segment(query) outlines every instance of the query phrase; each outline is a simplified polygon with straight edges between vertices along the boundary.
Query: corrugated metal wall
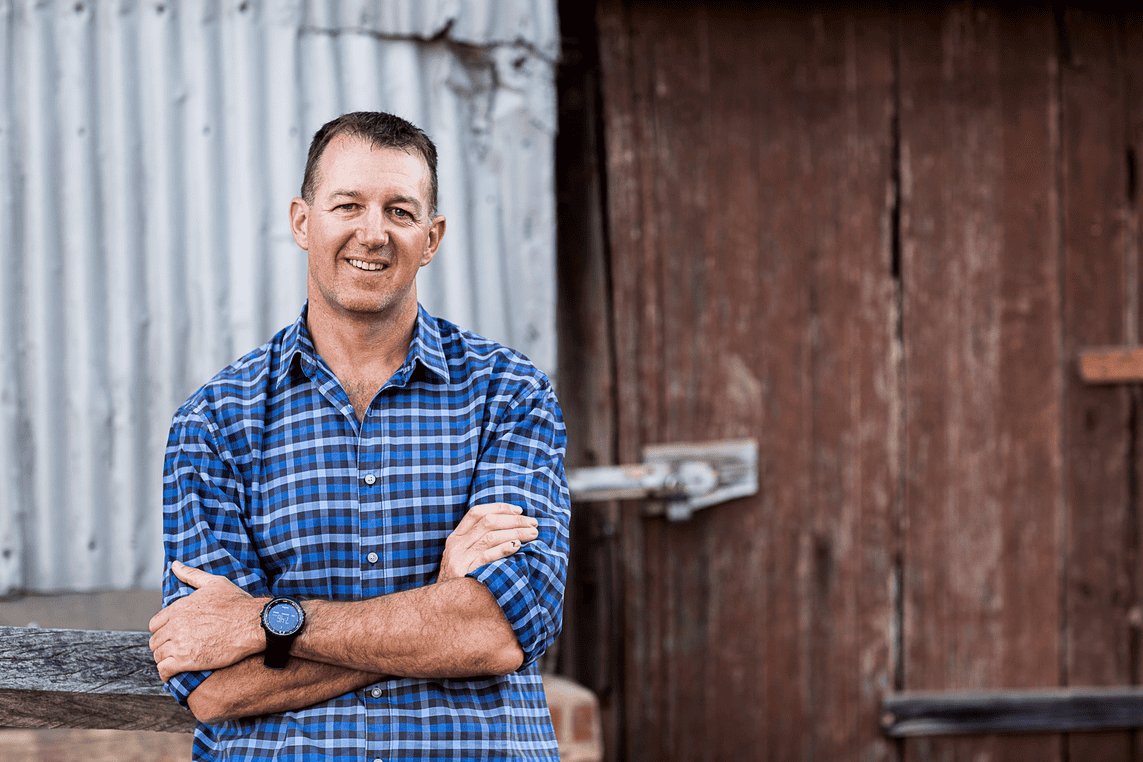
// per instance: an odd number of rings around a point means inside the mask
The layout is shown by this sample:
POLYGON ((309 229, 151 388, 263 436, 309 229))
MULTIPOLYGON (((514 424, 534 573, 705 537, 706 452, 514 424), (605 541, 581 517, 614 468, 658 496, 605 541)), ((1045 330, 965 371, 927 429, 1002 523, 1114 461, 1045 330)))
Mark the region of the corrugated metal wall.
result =
POLYGON ((196 387, 296 317, 305 297, 305 256, 289 235, 286 210, 300 183, 309 137, 327 120, 346 111, 379 109, 398 113, 425 128, 440 147, 440 205, 449 227, 441 252, 420 278, 420 296, 430 310, 524 351, 549 373, 555 371, 553 138, 555 130, 554 64, 559 51, 555 0, 453 1, 197 0, 0 0, 0 459, 0 592, 157 587, 161 568, 161 460, 171 413, 196 387))

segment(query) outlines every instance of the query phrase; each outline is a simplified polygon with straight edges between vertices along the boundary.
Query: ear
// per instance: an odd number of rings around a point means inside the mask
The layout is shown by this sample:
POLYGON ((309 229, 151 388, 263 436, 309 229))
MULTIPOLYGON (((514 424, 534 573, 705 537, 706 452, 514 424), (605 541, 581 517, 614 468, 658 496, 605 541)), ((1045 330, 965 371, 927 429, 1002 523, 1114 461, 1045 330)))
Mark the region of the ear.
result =
POLYGON ((311 208, 301 197, 294 197, 291 202, 289 211, 291 231, 295 241, 300 248, 308 251, 308 224, 311 208))
POLYGON ((421 267, 428 265, 436 254, 446 229, 446 220, 444 216, 437 216, 430 223, 426 245, 420 264, 421 267))

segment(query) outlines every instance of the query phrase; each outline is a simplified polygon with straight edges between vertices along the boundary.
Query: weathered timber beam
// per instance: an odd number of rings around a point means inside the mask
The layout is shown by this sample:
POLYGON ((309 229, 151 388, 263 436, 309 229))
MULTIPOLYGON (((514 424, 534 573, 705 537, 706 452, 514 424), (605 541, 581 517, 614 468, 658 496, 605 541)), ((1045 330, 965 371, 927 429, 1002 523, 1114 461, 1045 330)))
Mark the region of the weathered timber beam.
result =
POLYGON ((1063 689, 963 692, 904 692, 888 696, 882 701, 882 730, 888 737, 900 737, 1005 733, 1070 732, 1143 728, 1143 686, 1111 688, 1080 687, 1063 689))
POLYGON ((176 732, 192 732, 194 727, 193 716, 179 706, 163 687, 147 644, 150 634, 142 632, 95 631, 0 627, 0 727, 19 728, 50 728, 119 729, 176 732))
POLYGON ((1079 355, 1080 376, 1086 383, 1099 384, 1130 383, 1143 382, 1143 347, 1107 347, 1082 350, 1079 355))

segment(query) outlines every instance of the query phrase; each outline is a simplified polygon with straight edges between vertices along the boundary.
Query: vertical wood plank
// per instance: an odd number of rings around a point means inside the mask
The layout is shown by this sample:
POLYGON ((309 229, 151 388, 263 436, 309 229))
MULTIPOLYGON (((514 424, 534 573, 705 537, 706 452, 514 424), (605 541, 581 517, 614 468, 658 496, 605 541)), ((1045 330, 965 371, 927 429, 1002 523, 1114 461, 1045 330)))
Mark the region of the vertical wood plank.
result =
POLYGON ((877 734, 877 700, 889 686, 892 552, 888 516, 896 490, 894 306, 889 239, 892 25, 888 14, 805 13, 743 6, 614 3, 601 4, 599 18, 604 88, 620 456, 634 458, 645 443, 743 436, 760 438, 763 495, 703 511, 684 525, 642 518, 635 506, 624 508, 623 533, 626 634, 626 759, 760 759, 889 758, 893 749, 877 734))
MULTIPOLYGON (((567 465, 575 467, 615 464, 615 408, 610 286, 598 134, 599 67, 595 18, 582 7, 561 4, 560 28, 563 45, 558 73, 559 129, 556 140, 558 207, 557 305, 559 366, 558 391, 568 431, 567 465)), ((559 643, 559 670, 594 691, 599 698, 604 747, 614 757, 623 723, 619 649, 624 641, 621 590, 618 585, 617 504, 574 504, 571 519, 571 551, 564 607, 565 619, 559 643)))
MULTIPOLYGON (((1124 72, 1124 98, 1127 120, 1125 164, 1127 212, 1125 222, 1125 260, 1133 269, 1128 271, 1131 298, 1126 329, 1130 340, 1137 343, 1143 335, 1143 310, 1140 306, 1140 297, 1143 292, 1143 263, 1141 259, 1140 231, 1143 196, 1140 192, 1140 174, 1143 156, 1143 13, 1126 13, 1120 27, 1122 34, 1122 64, 1124 72)), ((1132 589, 1127 623, 1130 629, 1128 637, 1129 681, 1133 684, 1143 683, 1143 564, 1140 559, 1143 548, 1143 523, 1139 517, 1143 508, 1143 493, 1140 489, 1140 478, 1143 473, 1143 422, 1139 413, 1143 406, 1143 389, 1137 386, 1131 390, 1135 424, 1133 432, 1134 450, 1132 503, 1129 507, 1128 549, 1132 589)), ((1143 762, 1143 731, 1136 731, 1132 736, 1133 762, 1143 762)))
MULTIPOLYGON (((642 42, 650 142, 643 148, 649 154, 644 197, 655 220, 653 245, 647 248, 645 278, 656 286, 647 296, 656 300, 655 319, 644 324, 644 333, 653 338, 639 358, 641 387, 654 402, 655 417, 636 422, 620 421, 621 427, 639 423, 644 443, 704 440, 713 434, 696 413, 705 405, 696 392, 707 368, 701 359, 703 300, 719 295, 708 292, 704 242, 708 225, 722 219, 719 194, 712 188, 708 168, 712 149, 711 130, 721 116, 713 106, 709 57, 710 9, 701 4, 692 7, 648 6, 636 9, 632 25, 642 42)), ((661 661, 643 666, 654 670, 661 681, 660 728, 665 758, 685 760, 714 759, 705 719, 717 700, 707 688, 716 678, 708 634, 711 625, 709 604, 715 594, 709 575, 710 513, 676 525, 659 519, 644 522, 648 604, 658 609, 658 630, 652 635, 662 648, 661 661)), ((747 627, 755 607, 747 602, 739 612, 747 627)))
MULTIPOLYGON (((968 4, 955 4, 939 11, 901 13, 902 254, 906 432, 903 676, 906 689, 1050 686, 1058 680, 1060 618, 1057 561, 1059 551, 1061 467, 1056 423, 1060 414, 1059 290, 1054 239, 1055 181, 1053 126, 1052 24, 1047 12, 1021 11, 1010 16, 968 4)), ((924 739, 906 742, 906 759, 1059 759, 1059 742, 1048 736, 1029 738, 924 739)))
MULTIPOLYGON (((1081 347, 1125 342, 1127 317, 1134 285, 1127 280, 1130 263, 1125 255, 1127 198, 1126 147, 1123 78, 1113 18, 1070 8, 1060 16, 1063 169, 1064 315, 1064 346, 1070 357, 1081 347)), ((1073 363, 1067 375, 1065 433, 1067 465, 1066 654, 1065 675, 1068 685, 1115 685, 1130 682, 1128 612, 1133 584, 1129 567, 1131 398, 1126 387, 1092 387, 1080 383, 1073 363)), ((1070 758, 1094 762, 1129 759, 1130 733, 1074 734, 1067 740, 1070 758)))
MULTIPOLYGON (((901 402, 896 354, 897 307, 893 265, 893 136, 896 27, 887 11, 874 6, 855 11, 822 10, 810 16, 806 80, 797 97, 811 171, 789 190, 809 201, 804 222, 811 265, 812 485, 806 527, 811 558, 802 609, 808 609, 809 686, 814 759, 887 760, 897 756, 876 731, 879 697, 893 688, 890 646, 896 611, 891 582, 898 553, 894 528, 901 449, 901 402)), ((792 520, 802 506, 790 505, 792 520)))
MULTIPOLYGON (((619 460, 634 463, 640 453, 639 436, 631 434, 631 423, 641 415, 636 358, 639 346, 641 265, 645 233, 642 157, 645 125, 640 111, 643 95, 637 88, 635 55, 643 55, 632 29, 630 10, 620 0, 605 0, 597 8, 605 133, 607 207, 611 268, 612 321, 615 353, 616 447, 619 460)), ((624 723, 616 734, 617 759, 632 760, 652 758, 662 750, 660 737, 646 733, 656 715, 656 686, 640 666, 649 662, 653 644, 645 632, 650 622, 642 585, 643 551, 640 505, 622 505, 619 526, 622 554, 621 615, 626 627, 622 642, 614 645, 622 651, 621 708, 624 723)))
MULTIPOLYGON (((760 28, 757 12, 711 6, 707 21, 707 62, 710 95, 707 156, 703 167, 708 218, 702 228, 702 250, 690 263, 701 275, 690 289, 697 318, 689 351, 698 355, 694 362, 671 369, 675 387, 690 390, 691 425, 708 431, 710 437, 757 436, 757 427, 766 415, 765 377, 767 360, 753 329, 770 322, 769 312, 774 306, 762 293, 767 287, 763 250, 765 194, 762 177, 766 138, 758 127, 766 118, 769 102, 755 94, 772 73, 753 45, 744 44, 742 30, 760 28)), ((705 640, 714 647, 706 663, 717 679, 703 684, 705 727, 740 728, 737 732, 707 733, 708 760, 759 758, 758 746, 769 747, 774 758, 798 758, 801 740, 783 737, 774 720, 781 705, 774 688, 795 693, 794 674, 778 675, 773 623, 790 609, 789 596, 776 595, 771 580, 784 561, 771 552, 775 504, 769 497, 720 506, 702 519, 702 545, 708 589, 705 640)), ((800 727, 803 708, 790 700, 789 728, 800 727)), ((759 456, 765 472, 773 465, 772 450, 759 456)), ((788 328, 794 341, 800 340, 797 316, 788 328)), ((799 456, 797 439, 793 439, 791 455, 799 456)), ((774 275, 792 285, 789 273, 774 275)))

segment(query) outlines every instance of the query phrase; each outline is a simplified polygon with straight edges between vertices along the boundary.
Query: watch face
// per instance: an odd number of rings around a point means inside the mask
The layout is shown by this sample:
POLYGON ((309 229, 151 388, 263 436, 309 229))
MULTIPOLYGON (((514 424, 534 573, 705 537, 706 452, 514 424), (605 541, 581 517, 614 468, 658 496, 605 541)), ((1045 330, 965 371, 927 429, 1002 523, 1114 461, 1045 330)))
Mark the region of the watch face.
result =
POLYGON ((288 635, 293 633, 299 626, 301 622, 301 614, 292 603, 284 601, 274 605, 266 612, 265 621, 267 627, 274 633, 278 635, 288 635))

